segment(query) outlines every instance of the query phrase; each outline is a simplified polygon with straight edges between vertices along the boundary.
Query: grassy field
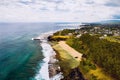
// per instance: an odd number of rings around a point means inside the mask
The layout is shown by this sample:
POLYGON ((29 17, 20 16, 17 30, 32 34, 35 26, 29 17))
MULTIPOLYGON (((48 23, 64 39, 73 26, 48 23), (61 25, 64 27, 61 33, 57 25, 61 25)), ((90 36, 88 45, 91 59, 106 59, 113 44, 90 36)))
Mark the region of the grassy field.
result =
POLYGON ((91 70, 90 69, 89 74, 92 74, 97 77, 98 80, 114 80, 112 78, 103 72, 101 68, 97 67, 96 70, 91 70))
POLYGON ((62 70, 63 70, 64 75, 68 75, 71 69, 73 69, 77 67, 78 67, 78 66, 80 62, 79 63, 76 59, 75 61, 75 57, 74 59, 71 55, 70 56, 68 52, 63 49, 62 50, 62 46, 61 48, 58 44, 56 45, 53 46, 53 47, 57 53, 57 57, 59 60, 59 65, 60 65, 62 70))
POLYGON ((81 63, 79 67, 82 73, 86 79, 91 80, 114 80, 114 79, 105 73, 102 69, 103 68, 97 67, 99 66, 92 67, 92 64, 90 63, 85 62, 83 66, 81 63))
POLYGON ((105 39, 111 42, 116 42, 120 43, 120 37, 118 36, 119 37, 115 36, 110 36, 112 37, 105 37, 105 39))
POLYGON ((52 39, 55 40, 59 40, 64 39, 62 40, 70 38, 70 36, 61 36, 57 35, 59 36, 52 36, 52 39))
POLYGON ((69 36, 53 36, 53 38, 69 38, 69 36))

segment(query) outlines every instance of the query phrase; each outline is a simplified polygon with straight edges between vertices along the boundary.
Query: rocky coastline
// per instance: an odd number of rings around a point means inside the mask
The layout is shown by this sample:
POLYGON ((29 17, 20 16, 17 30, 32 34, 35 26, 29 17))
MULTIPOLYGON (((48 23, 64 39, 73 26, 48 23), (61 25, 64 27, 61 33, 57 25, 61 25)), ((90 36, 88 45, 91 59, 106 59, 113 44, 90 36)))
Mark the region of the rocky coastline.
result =
MULTIPOLYGON (((61 51, 55 49, 55 48, 53 47, 57 45, 59 40, 57 41, 52 40, 50 35, 49 37, 48 35, 48 41, 51 46, 56 54, 53 56, 52 56, 50 60, 51 60, 49 64, 50 64, 49 67, 49 73, 50 77, 55 76, 57 74, 62 73, 62 78, 58 80, 85 80, 85 79, 81 72, 80 73, 80 68, 77 66, 68 70, 68 71, 67 70, 66 68, 69 66, 70 60, 67 66, 67 63, 66 66, 62 67, 64 66, 61 66, 65 64, 61 64, 61 62, 65 63, 66 61, 65 62, 61 60, 64 58, 61 58, 59 53, 61 53, 61 51), (67 75, 66 76, 66 71, 68 72, 67 75), (52 60, 55 59, 56 59, 56 61, 52 60)), ((54 80, 53 78, 52 80, 54 80)))
MULTIPOLYGON (((50 65, 48 66, 49 72, 49 76, 51 80, 53 80, 55 78, 56 80, 55 76, 59 74, 61 74, 61 70, 59 64, 58 65, 58 60, 56 59, 56 55, 52 55, 50 58, 50 60, 48 64, 50 65)), ((64 76, 60 75, 56 78, 59 80, 64 76)))
POLYGON ((49 76, 50 80, 85 80, 83 76, 78 67, 76 67, 72 69, 70 71, 69 70, 67 75, 64 74, 65 67, 64 69, 60 66, 62 65, 58 63, 61 61, 61 60, 59 56, 60 56, 59 53, 59 51, 55 50, 53 47, 54 44, 55 46, 55 43, 49 40, 49 36, 50 36, 48 33, 46 37, 46 35, 42 36, 42 40, 43 39, 45 40, 41 41, 46 43, 47 42, 51 47, 53 49, 51 53, 53 54, 51 56, 50 54, 49 63, 48 61, 48 66, 49 76))

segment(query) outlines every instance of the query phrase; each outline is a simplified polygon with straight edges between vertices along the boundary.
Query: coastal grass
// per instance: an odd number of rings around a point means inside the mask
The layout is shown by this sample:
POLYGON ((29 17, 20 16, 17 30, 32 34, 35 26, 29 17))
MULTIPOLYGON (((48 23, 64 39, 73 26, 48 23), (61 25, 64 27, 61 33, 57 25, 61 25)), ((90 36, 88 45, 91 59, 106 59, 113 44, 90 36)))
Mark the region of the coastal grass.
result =
POLYGON ((59 43, 56 41, 49 41, 49 43, 52 47, 53 46, 59 43))
POLYGON ((89 74, 92 74, 97 77, 98 80, 112 80, 114 79, 109 76, 110 75, 105 74, 105 73, 101 68, 97 67, 96 70, 91 70, 90 69, 89 74))
POLYGON ((55 41, 57 40, 57 41, 61 40, 65 40, 71 38, 68 36, 64 36, 58 35, 56 36, 52 36, 51 39, 55 41))
POLYGON ((73 69, 77 67, 78 67, 78 66, 80 62, 78 61, 74 58, 66 51, 60 46, 58 44, 53 46, 54 49, 57 53, 57 57, 59 61, 59 64, 63 72, 64 76, 66 76, 70 73, 71 69, 73 69))
POLYGON ((52 36, 52 38, 64 38, 68 39, 70 37, 68 36, 52 36))
POLYGON ((93 80, 114 80, 114 79, 104 72, 103 69, 95 65, 93 64, 95 63, 90 64, 92 63, 87 60, 84 61, 82 60, 79 66, 79 68, 82 73, 86 79, 93 80))
POLYGON ((118 36, 110 36, 108 37, 109 36, 105 37, 105 39, 111 42, 115 42, 120 43, 120 37, 118 36))

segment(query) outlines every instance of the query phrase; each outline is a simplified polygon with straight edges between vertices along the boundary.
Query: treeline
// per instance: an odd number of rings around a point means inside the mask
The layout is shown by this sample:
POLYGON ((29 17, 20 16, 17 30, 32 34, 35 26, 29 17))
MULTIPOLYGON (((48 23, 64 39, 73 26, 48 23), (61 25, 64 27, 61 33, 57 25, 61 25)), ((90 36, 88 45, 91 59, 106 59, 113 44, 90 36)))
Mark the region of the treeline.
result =
POLYGON ((90 60, 96 64, 103 69, 106 73, 110 75, 117 80, 120 80, 120 58, 119 60, 120 56, 120 45, 119 43, 111 42, 108 41, 103 39, 99 39, 99 37, 97 36, 91 36, 88 34, 84 34, 79 38, 71 38, 66 41, 68 45, 69 44, 72 47, 76 49, 78 51, 83 53, 84 54, 83 57, 90 60))
POLYGON ((63 29, 65 30, 58 31, 53 34, 54 36, 58 35, 56 36, 61 35, 64 36, 69 34, 67 33, 74 33, 75 31, 75 29, 63 29))

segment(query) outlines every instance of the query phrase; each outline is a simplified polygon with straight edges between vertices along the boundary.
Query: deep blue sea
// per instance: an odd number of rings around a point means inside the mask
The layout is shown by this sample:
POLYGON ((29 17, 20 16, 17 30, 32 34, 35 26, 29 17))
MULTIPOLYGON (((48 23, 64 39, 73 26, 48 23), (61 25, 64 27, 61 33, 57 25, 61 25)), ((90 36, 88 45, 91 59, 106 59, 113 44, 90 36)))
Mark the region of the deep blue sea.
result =
MULTIPOLYGON (((42 47, 41 47, 39 42, 31 40, 34 37, 36 37, 43 33, 50 32, 48 31, 53 31, 61 29, 66 28, 66 26, 57 26, 57 23, 0 23, 0 80, 36 80, 35 77, 44 62, 43 60, 45 56, 43 55, 44 53, 42 51, 42 47)), ((41 78, 40 80, 46 80, 41 78)), ((68 25, 67 27, 69 27, 68 25)))

